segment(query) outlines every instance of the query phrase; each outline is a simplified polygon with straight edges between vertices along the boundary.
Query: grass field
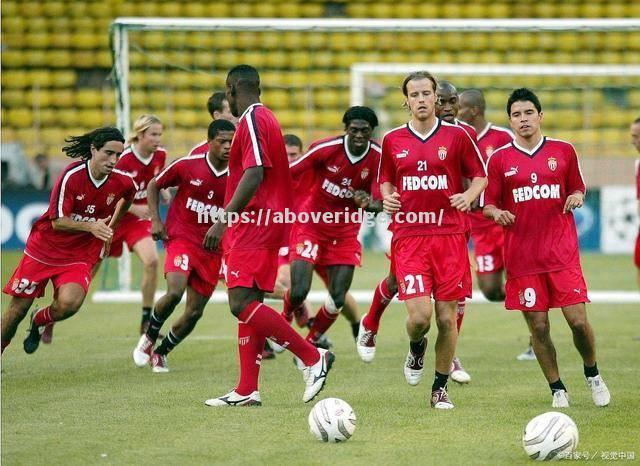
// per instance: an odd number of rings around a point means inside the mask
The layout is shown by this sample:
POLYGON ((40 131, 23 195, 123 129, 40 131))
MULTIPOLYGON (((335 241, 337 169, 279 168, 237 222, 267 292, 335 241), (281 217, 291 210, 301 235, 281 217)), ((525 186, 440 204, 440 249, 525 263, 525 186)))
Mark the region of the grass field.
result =
MULTIPOLYGON (((261 377, 262 408, 216 409, 205 407, 203 400, 226 393, 237 381, 237 355, 234 320, 224 305, 210 305, 195 332, 169 356, 170 374, 156 374, 134 367, 130 354, 137 341, 138 305, 93 304, 88 300, 80 314, 56 327, 54 342, 27 356, 22 350, 26 319, 2 360, 2 465, 164 464, 168 465, 253 464, 470 464, 489 465, 530 463, 521 446, 522 427, 535 415, 551 410, 551 395, 537 363, 516 361, 515 356, 526 347, 527 334, 521 315, 507 312, 499 305, 469 305, 457 351, 473 379, 467 387, 450 383, 450 394, 457 408, 450 412, 439 412, 428 408, 433 361, 433 343, 429 344, 425 377, 418 387, 407 386, 401 371, 408 344, 404 329, 405 310, 400 304, 393 304, 383 318, 375 362, 367 366, 358 359, 347 322, 341 318, 330 332, 337 359, 321 397, 335 396, 350 402, 357 415, 357 430, 349 442, 336 445, 319 444, 308 431, 307 416, 311 406, 300 402, 304 384, 288 353, 263 363, 261 377)), ((603 452, 633 452, 640 460, 640 340, 640 310, 638 305, 597 305, 588 308, 598 341, 598 363, 613 395, 608 408, 595 408, 584 382, 580 357, 572 344, 571 333, 558 310, 552 313, 552 333, 557 347, 562 377, 570 392, 572 404, 566 411, 579 426, 581 450, 599 459, 603 452)), ((590 289, 635 290, 635 274, 629 257, 584 255, 584 265, 590 289)), ((370 254, 365 257, 365 267, 357 272, 354 288, 371 288, 387 271, 384 257, 370 254)), ((13 253, 2 253, 2 282, 6 283, 20 255, 13 253)), ((9 300, 2 295, 3 310, 9 300)))

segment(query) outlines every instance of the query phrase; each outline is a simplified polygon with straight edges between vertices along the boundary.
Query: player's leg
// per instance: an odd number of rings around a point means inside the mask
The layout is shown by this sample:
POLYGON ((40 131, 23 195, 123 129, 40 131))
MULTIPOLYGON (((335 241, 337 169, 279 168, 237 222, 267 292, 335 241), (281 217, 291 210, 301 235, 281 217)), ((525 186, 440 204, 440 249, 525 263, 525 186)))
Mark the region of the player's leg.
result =
POLYGON ((157 288, 157 272, 159 260, 155 242, 150 236, 145 236, 137 241, 131 248, 141 261, 143 266, 141 286, 142 300, 142 313, 140 333, 144 333, 149 321, 150 315, 154 304, 155 292, 157 288))
POLYGON ((292 260, 290 267, 290 279, 291 285, 289 289, 285 294, 284 299, 283 315, 287 321, 291 321, 295 313, 301 311, 304 305, 304 302, 310 290, 312 281, 314 264, 304 260, 292 260))
POLYGON ((368 312, 362 318, 359 327, 358 334, 356 340, 356 348, 359 355, 362 360, 367 363, 374 360, 376 349, 376 339, 382 315, 397 292, 397 281, 394 274, 390 271, 388 276, 384 279, 376 286, 371 304, 368 312))
POLYGON ((351 293, 347 292, 345 296, 344 304, 342 309, 341 314, 347 320, 351 326, 352 335, 355 340, 357 337, 360 325, 360 318, 357 303, 355 299, 351 293))
POLYGON ((436 300, 435 304, 436 322, 438 329, 438 334, 435 346, 435 375, 432 387, 431 406, 435 408, 444 409, 450 409, 454 407, 448 396, 447 389, 447 383, 455 352, 458 335, 458 331, 456 325, 456 320, 458 301, 440 301, 436 300))
POLYGON ((19 325, 26 316, 35 299, 33 298, 25 298, 13 296, 1 319, 1 352, 9 345, 16 332, 19 325))
POLYGON ((355 267, 352 265, 333 265, 327 267, 329 281, 328 285, 329 297, 314 318, 312 326, 308 333, 306 339, 312 342, 316 342, 330 327, 336 320, 345 303, 345 299, 352 282, 355 267))
MULTIPOLYGON (((166 272, 167 291, 163 296, 158 299, 150 316, 149 323, 145 332, 140 338, 136 346, 133 351, 133 360, 137 367, 145 367, 149 362, 153 348, 159 335, 161 328, 166 320, 172 313, 181 300, 188 283, 188 274, 180 272, 166 272)), ((169 250, 168 253, 167 251, 169 261, 169 250)))
POLYGON ((266 293, 265 297, 272 299, 276 299, 283 300, 286 292, 290 287, 291 282, 290 273, 290 263, 286 263, 279 266, 275 285, 273 293, 266 293))
POLYGON ((185 311, 174 323, 171 329, 152 353, 151 360, 152 371, 158 373, 168 372, 167 355, 182 341, 190 334, 203 314, 206 305, 212 293, 202 294, 191 286, 187 287, 185 311))
POLYGON ((502 302, 505 298, 504 284, 502 271, 491 273, 477 273, 477 282, 479 287, 485 298, 492 302, 502 302))
POLYGON ((406 329, 409 339, 409 350, 405 361, 404 372, 407 383, 411 385, 417 385, 421 380, 424 370, 424 356, 426 351, 427 343, 426 335, 430 328, 430 324, 432 312, 431 302, 429 296, 421 296, 404 301, 407 311, 406 329))

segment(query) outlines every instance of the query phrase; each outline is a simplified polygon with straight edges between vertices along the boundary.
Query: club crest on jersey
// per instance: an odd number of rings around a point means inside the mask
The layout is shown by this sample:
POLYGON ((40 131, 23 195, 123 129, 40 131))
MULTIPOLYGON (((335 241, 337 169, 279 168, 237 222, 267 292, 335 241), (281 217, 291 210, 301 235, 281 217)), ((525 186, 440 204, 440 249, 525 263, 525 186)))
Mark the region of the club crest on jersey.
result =
POLYGON ((190 184, 191 184, 195 186, 201 186, 203 182, 201 179, 197 179, 193 180, 190 180, 190 184))
POLYGON ((339 167, 335 165, 332 165, 327 167, 327 170, 333 173, 338 173, 340 171, 340 167, 339 167))
POLYGON ((557 162, 556 158, 552 157, 549 157, 548 160, 548 165, 551 171, 555 171, 557 167, 557 162))
POLYGON ((409 150, 406 149, 394 155, 398 159, 407 157, 409 153, 409 150))
POLYGON ((16 278, 17 279, 14 279, 11 289, 13 290, 11 291, 15 291, 18 287, 20 283, 20 279, 16 278))
POLYGON ((364 168, 361 172, 361 177, 363 180, 366 179, 369 174, 369 170, 368 168, 364 168))
POLYGON ((113 201, 115 199, 115 195, 114 193, 110 193, 107 197, 106 201, 106 205, 110 205, 113 201))
POLYGON ((182 255, 176 255, 174 258, 174 266, 176 267, 180 267, 182 263, 182 255))
POLYGON ((487 146, 485 150, 485 153, 487 157, 490 157, 492 154, 494 150, 494 147, 492 146, 487 146))
POLYGON ((518 294, 519 298, 519 301, 521 305, 524 305, 525 303, 524 293, 523 290, 520 290, 518 294))
POLYGON ((440 146, 438 149, 438 156, 440 160, 445 160, 447 156, 447 148, 444 146, 440 146))
POLYGON ((304 244, 302 243, 298 243, 296 246, 296 250, 297 254, 301 255, 304 249, 304 244))

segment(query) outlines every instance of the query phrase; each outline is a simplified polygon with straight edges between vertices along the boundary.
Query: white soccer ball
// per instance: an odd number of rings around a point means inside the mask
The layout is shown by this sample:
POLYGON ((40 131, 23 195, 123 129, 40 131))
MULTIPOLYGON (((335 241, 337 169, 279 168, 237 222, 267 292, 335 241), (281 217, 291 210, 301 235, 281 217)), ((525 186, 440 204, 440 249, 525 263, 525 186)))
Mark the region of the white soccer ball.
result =
POLYGON ((319 441, 335 443, 347 441, 353 434, 356 426, 356 416, 353 410, 349 404, 342 400, 337 398, 327 398, 317 402, 312 409, 309 415, 308 420, 310 431, 319 441))
POLYGON ((530 458, 535 460, 542 461, 557 459, 565 457, 575 451, 578 445, 579 438, 577 426, 571 418, 564 413, 556 412, 547 412, 532 419, 525 428, 523 436, 523 446, 525 451, 530 458))

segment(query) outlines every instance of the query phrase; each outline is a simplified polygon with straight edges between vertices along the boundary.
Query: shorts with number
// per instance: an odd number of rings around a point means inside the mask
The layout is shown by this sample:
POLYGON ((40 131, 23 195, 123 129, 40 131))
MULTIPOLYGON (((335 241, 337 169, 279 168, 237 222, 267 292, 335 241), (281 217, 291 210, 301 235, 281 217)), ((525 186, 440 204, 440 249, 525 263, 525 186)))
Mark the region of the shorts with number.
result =
POLYGON ((51 280, 56 291, 63 285, 69 283, 77 283, 83 288, 86 295, 92 278, 92 266, 84 263, 77 263, 70 265, 63 265, 59 266, 46 264, 39 261, 29 256, 24 255, 15 271, 3 290, 5 294, 21 298, 38 298, 43 296, 48 281, 51 280))
POLYGON ((635 245, 634 262, 636 266, 636 267, 640 269, 640 230, 639 232, 636 241, 635 245))
POLYGON ((362 247, 356 236, 348 237, 327 238, 326 236, 318 234, 303 225, 295 225, 291 235, 291 241, 289 252, 290 261, 299 260, 310 262, 316 265, 322 266, 339 265, 347 265, 360 266, 361 262, 361 253, 362 247))
POLYGON ((222 255, 218 253, 211 252, 206 250, 200 245, 195 245, 189 242, 180 240, 171 240, 165 242, 166 252, 164 269, 165 277, 167 273, 180 273, 188 276, 188 286, 198 293, 203 296, 211 296, 217 284, 221 267, 222 255))
POLYGON ((253 288, 256 287, 262 291, 267 292, 273 292, 277 276, 278 264, 278 248, 272 249, 231 249, 225 252, 224 259, 224 264, 226 275, 226 282, 229 289, 237 287, 253 288))
POLYGON ((136 243, 147 237, 151 238, 151 229, 152 225, 151 220, 141 219, 132 214, 126 214, 123 218, 118 226, 115 230, 109 253, 109 257, 121 257, 125 242, 130 252, 136 243))
POLYGON ((466 236, 462 234, 445 235, 413 236, 396 239, 392 241, 391 254, 398 284, 398 299, 403 300, 424 296, 433 296, 436 301, 453 301, 471 296, 472 283, 466 236))
POLYGON ((559 308, 576 304, 590 302, 587 296, 587 286, 580 266, 567 269, 551 272, 522 276, 514 278, 507 278, 505 288, 506 292, 505 307, 509 310, 532 311, 547 311, 551 308, 559 308))
POLYGON ((504 267, 503 253, 504 241, 504 229, 499 224, 476 230, 472 230, 471 235, 476 263, 476 274, 490 274, 500 272, 504 267))

